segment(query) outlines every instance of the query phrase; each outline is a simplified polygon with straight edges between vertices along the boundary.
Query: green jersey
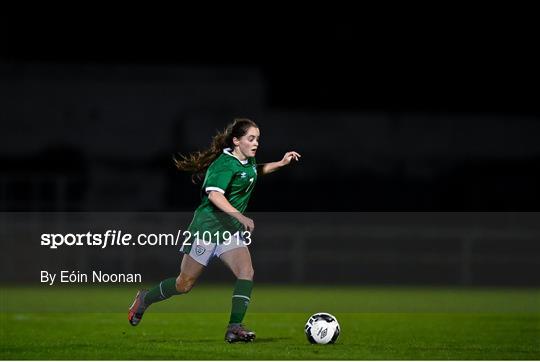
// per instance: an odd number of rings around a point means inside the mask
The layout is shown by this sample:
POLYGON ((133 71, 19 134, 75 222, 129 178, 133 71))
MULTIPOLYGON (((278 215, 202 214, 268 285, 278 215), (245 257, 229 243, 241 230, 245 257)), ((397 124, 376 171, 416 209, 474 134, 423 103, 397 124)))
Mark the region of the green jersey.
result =
POLYGON ((225 149, 221 155, 209 166, 201 189, 202 201, 200 205, 195 211, 193 219, 188 229, 192 235, 202 240, 205 232, 205 240, 211 241, 215 243, 223 240, 223 232, 230 232, 234 234, 237 231, 243 231, 243 226, 237 220, 218 209, 208 198, 209 192, 214 191, 221 192, 233 207, 243 214, 246 209, 251 195, 254 189, 257 178, 257 165, 254 157, 241 161, 231 153, 231 149, 225 149))

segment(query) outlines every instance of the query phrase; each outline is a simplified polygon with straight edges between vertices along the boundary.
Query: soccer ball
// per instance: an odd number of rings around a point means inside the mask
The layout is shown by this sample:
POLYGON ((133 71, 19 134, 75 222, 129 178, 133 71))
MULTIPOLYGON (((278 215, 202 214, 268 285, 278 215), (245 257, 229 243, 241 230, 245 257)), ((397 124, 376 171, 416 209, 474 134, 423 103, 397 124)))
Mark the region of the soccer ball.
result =
POLYGON ((340 333, 340 327, 336 318, 332 315, 328 313, 316 313, 309 317, 305 325, 305 331, 308 341, 313 344, 331 344, 336 341, 340 333))

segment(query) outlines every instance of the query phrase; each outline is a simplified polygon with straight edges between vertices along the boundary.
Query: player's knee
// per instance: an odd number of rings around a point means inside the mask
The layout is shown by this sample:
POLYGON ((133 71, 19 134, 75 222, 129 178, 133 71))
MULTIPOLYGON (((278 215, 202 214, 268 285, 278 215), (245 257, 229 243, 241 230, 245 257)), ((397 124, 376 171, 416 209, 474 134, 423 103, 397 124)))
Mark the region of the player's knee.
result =
POLYGON ((253 280, 254 276, 254 270, 252 266, 248 266, 250 267, 244 267, 240 269, 237 275, 237 278, 240 279, 253 280))
POLYGON ((188 293, 193 287, 195 283, 195 279, 181 275, 176 279, 176 290, 180 293, 188 293))

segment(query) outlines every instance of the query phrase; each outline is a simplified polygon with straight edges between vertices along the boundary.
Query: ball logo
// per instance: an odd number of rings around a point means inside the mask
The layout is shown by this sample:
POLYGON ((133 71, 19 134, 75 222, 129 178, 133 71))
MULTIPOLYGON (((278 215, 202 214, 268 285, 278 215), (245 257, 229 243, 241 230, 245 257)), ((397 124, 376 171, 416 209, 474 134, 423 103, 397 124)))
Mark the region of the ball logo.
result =
POLYGON ((204 248, 201 246, 196 246, 196 251, 195 249, 197 256, 201 256, 205 252, 205 248, 204 248))
POLYGON ((328 330, 328 328, 321 328, 317 334, 321 339, 325 338, 327 334, 328 330))

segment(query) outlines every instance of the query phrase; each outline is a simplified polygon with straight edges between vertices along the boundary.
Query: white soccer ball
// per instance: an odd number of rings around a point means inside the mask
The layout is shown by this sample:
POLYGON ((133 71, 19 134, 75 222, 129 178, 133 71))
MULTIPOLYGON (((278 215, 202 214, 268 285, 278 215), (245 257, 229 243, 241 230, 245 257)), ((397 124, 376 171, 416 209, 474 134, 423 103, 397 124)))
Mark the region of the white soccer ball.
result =
POLYGON ((340 327, 336 318, 332 314, 320 312, 322 313, 317 313, 310 316, 305 325, 305 331, 308 341, 313 344, 330 344, 336 341, 340 333, 340 327))

